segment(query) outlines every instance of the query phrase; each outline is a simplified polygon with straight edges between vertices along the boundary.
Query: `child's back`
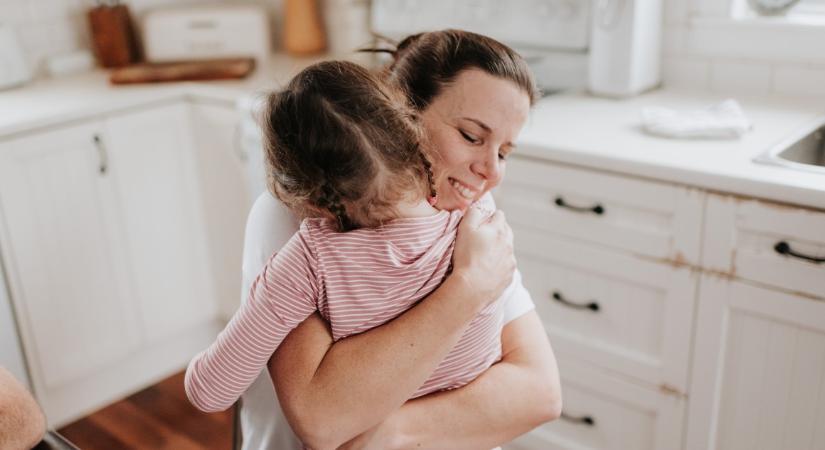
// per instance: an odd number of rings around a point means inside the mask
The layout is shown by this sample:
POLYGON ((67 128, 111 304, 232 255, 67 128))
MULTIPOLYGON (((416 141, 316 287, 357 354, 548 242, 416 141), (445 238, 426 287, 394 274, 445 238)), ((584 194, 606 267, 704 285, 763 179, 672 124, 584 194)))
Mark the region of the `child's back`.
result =
MULTIPOLYGON (((191 402, 204 411, 224 410, 231 405, 258 375, 287 334, 316 310, 330 323, 335 340, 374 328, 400 315, 434 290, 448 274, 460 213, 437 212, 425 202, 432 185, 432 174, 418 144, 417 129, 406 111, 362 69, 348 63, 323 63, 297 77, 309 78, 273 99, 267 122, 273 126, 269 162, 272 167, 273 191, 297 211, 317 217, 304 219, 300 229, 270 261, 255 281, 250 296, 212 346, 194 358, 187 371, 186 388, 191 402), (366 84, 373 82, 388 107, 382 110, 382 101, 343 95, 333 87, 334 93, 309 91, 312 98, 303 103, 301 95, 307 96, 307 85, 335 82, 322 77, 334 68, 339 81, 346 83, 348 75, 366 84), (302 123, 301 106, 312 105, 311 123, 302 123), (323 137, 306 135, 317 131, 328 133, 323 137)), ((500 358, 501 301, 489 305, 473 320, 458 343, 414 396, 459 387, 469 382, 500 358)), ((362 84, 355 91, 365 91, 362 84)))

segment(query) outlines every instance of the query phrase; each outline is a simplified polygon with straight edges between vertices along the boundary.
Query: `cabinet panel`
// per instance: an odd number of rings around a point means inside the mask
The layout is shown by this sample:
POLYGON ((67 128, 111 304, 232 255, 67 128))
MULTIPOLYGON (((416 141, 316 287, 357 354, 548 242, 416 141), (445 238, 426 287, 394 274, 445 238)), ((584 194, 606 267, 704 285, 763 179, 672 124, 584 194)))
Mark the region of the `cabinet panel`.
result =
POLYGON ((106 366, 125 358, 138 344, 130 286, 122 244, 122 235, 118 234, 114 192, 111 175, 100 171, 103 160, 92 138, 100 131, 96 124, 87 124, 6 142, 0 156, 0 199, 5 230, 3 238, 3 255, 36 389, 43 400, 49 398, 44 391, 56 389, 94 373, 106 366))
POLYGON ((790 448, 802 450, 825 448, 825 366, 825 302, 775 292, 736 281, 707 276, 702 281, 691 395, 692 401, 689 415, 688 448, 739 450, 790 448))
POLYGON ((220 314, 228 320, 239 306, 241 286, 241 267, 246 219, 252 203, 249 187, 247 156, 240 150, 240 115, 234 108, 203 104, 192 104, 192 112, 195 144, 198 151, 198 165, 202 180, 208 180, 203 186, 205 221, 214 280, 220 304, 220 314))
POLYGON ((559 363, 564 401, 563 417, 552 423, 544 425, 503 447, 506 450, 590 449, 617 450, 664 450, 681 448, 682 432, 681 422, 684 412, 684 399, 642 387, 605 374, 570 359, 559 357, 559 363))
POLYGON ((714 195, 708 197, 703 260, 703 264, 710 269, 745 279, 819 297, 825 297, 825 212, 785 206, 773 203, 714 195), (787 252, 781 253, 776 247, 785 242, 787 252), (818 262, 804 257, 819 258, 818 262))
POLYGON ((681 263, 698 264, 702 209, 702 193, 682 187, 583 170, 514 157, 509 160, 506 178, 496 193, 496 199, 501 209, 505 210, 510 223, 637 254, 681 263))
POLYGON ((176 104, 109 118, 105 122, 112 168, 117 183, 124 226, 144 333, 149 342, 175 335, 194 325, 210 320, 215 315, 216 305, 204 230, 202 210, 190 123, 186 104, 176 104))
POLYGON ((696 277, 689 268, 679 268, 564 240, 517 226, 514 230, 517 257, 525 285, 533 297, 537 310, 556 349, 605 368, 626 374, 651 384, 682 393, 686 393, 696 277))

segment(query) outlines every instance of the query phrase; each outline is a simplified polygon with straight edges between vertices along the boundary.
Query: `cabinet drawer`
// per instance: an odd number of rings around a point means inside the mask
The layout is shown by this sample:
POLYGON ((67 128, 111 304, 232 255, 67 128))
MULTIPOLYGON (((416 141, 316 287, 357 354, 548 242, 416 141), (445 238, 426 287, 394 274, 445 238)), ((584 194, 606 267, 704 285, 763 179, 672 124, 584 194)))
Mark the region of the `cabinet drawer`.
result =
POLYGON ((506 180, 496 192, 497 205, 505 211, 510 225, 519 225, 656 258, 691 264, 698 264, 703 195, 698 191, 682 187, 555 165, 537 161, 514 157, 509 160, 506 180))
POLYGON ((588 245, 579 244, 524 228, 514 228, 517 259, 525 285, 532 295, 538 312, 555 348, 607 369, 621 372, 654 385, 684 393, 686 389, 696 276, 689 268, 679 268, 588 245))
POLYGON ((741 278, 819 297, 825 297, 825 212, 810 210, 754 200, 746 200, 723 196, 713 195, 708 197, 703 260, 703 265, 713 270, 741 278))
POLYGON ((825 301, 815 300, 712 276, 704 276, 701 281, 696 338, 687 439, 687 449, 728 450, 777 449, 812 450, 825 448, 825 316, 825 301))
POLYGON ((681 448, 682 432, 682 420, 685 402, 683 398, 648 389, 605 374, 585 365, 560 357, 559 361, 564 405, 562 418, 552 423, 540 427, 504 446, 504 450, 598 449, 634 450, 664 450, 681 448))

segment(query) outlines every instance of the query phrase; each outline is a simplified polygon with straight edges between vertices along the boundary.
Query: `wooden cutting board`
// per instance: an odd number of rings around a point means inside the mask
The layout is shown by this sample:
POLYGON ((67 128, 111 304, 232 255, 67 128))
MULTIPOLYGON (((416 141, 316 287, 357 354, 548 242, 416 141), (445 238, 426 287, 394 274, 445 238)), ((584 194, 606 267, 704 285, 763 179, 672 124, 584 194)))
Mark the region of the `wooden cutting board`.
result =
POLYGON ((237 79, 246 77, 255 68, 255 60, 251 58, 233 58, 231 59, 223 59, 173 62, 167 63, 146 63, 113 69, 110 73, 110 83, 115 84, 154 83, 160 82, 206 80, 237 79))

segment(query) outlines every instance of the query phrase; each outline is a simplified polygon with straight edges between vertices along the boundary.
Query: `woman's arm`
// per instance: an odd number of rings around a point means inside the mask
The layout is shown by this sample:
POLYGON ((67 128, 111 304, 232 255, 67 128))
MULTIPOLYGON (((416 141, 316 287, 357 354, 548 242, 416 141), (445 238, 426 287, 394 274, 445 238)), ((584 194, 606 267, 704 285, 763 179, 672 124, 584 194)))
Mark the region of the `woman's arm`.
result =
POLYGON ((392 449, 425 448, 474 449, 492 448, 505 443, 541 424, 558 418, 561 412, 560 381, 553 352, 542 325, 536 313, 532 311, 506 325, 502 333, 503 359, 469 384, 459 389, 437 393, 407 402, 404 406, 390 415, 384 422, 348 443, 344 449, 392 449))
MULTIPOLYGON (((496 220, 482 227, 460 229, 455 255, 456 271, 441 287, 414 308, 389 323, 368 332, 342 340, 330 348, 331 340, 322 321, 314 316, 290 334, 272 360, 270 367, 282 407, 294 430, 308 445, 320 448, 335 447, 377 424, 407 400, 451 349, 477 310, 466 306, 478 303, 478 293, 491 279, 490 274, 502 274, 490 262, 512 262, 511 233, 499 214, 496 220), (468 276, 462 276, 461 267, 476 267, 476 271, 463 272, 468 276)), ((533 416, 530 406, 515 403, 515 407, 533 416)), ((527 421, 529 429, 536 420, 542 420, 542 414, 535 414, 535 421, 527 421)), ((506 362, 519 352, 504 355, 506 362)), ((551 382, 542 380, 545 386, 551 382)))

